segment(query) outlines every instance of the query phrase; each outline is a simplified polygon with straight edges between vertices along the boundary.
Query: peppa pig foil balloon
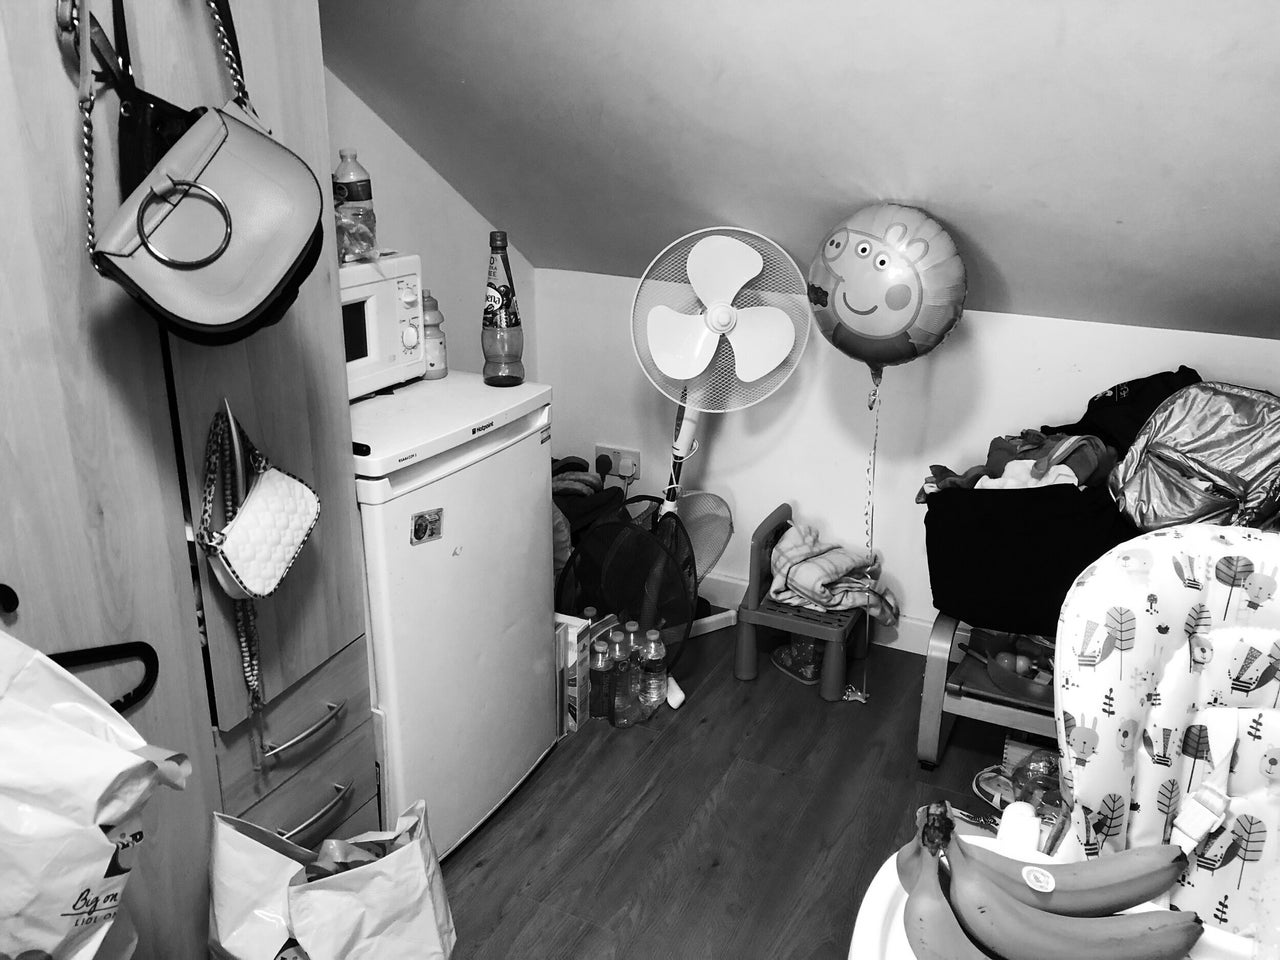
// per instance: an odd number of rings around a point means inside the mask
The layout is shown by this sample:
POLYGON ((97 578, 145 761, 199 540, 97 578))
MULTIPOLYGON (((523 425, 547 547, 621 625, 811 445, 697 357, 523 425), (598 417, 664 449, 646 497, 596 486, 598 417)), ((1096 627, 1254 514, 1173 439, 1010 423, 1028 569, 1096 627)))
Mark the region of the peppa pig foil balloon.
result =
POLYGON ((869 365, 877 385, 884 366, 902 364, 923 355, 938 345, 961 316, 966 290, 965 268, 949 235, 938 223, 918 208, 883 202, 863 208, 830 230, 808 271, 808 292, 821 333, 840 351, 869 365))

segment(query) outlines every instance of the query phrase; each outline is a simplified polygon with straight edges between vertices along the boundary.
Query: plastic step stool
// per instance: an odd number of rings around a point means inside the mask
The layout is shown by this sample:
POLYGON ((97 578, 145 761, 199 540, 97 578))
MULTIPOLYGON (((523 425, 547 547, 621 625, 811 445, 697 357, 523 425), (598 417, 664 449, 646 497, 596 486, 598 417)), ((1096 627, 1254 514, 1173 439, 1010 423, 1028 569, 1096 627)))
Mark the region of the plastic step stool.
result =
POLYGON ((790 505, 784 503, 771 512, 757 528, 751 538, 748 586, 738 611, 737 640, 734 673, 738 680, 752 680, 758 676, 757 627, 773 628, 790 634, 808 637, 824 643, 823 660, 819 690, 825 701, 842 701, 845 689, 848 657, 846 647, 859 621, 864 627, 853 638, 852 659, 866 658, 870 641, 870 621, 862 608, 840 611, 820 611, 780 603, 767 596, 772 580, 770 560, 774 547, 790 525, 792 514, 790 505))

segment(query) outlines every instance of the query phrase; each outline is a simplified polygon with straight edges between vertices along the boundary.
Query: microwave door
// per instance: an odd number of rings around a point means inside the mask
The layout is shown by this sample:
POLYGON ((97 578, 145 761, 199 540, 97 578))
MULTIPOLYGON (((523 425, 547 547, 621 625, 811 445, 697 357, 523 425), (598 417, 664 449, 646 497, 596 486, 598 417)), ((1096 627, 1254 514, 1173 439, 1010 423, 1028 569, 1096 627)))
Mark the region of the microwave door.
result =
POLYGON ((349 364, 369 357, 368 298, 342 304, 342 321, 346 360, 349 364))

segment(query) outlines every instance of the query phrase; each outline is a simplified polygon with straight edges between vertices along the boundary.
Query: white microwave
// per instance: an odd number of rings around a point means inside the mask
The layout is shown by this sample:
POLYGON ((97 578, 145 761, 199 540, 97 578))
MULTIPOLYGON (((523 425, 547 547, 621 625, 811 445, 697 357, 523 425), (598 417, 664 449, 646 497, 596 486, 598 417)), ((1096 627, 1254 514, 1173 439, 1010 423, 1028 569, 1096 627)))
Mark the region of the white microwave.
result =
POLYGON ((422 335, 420 259, 417 255, 393 255, 375 261, 344 264, 339 267, 343 336, 345 347, 349 400, 425 374, 427 367, 422 335))

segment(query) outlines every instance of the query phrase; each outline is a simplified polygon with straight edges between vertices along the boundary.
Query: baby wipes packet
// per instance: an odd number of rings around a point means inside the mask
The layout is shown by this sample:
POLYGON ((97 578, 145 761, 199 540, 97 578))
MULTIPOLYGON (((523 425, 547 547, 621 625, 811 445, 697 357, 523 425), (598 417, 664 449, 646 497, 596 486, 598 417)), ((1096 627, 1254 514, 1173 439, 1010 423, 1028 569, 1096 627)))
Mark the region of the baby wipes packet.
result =
POLYGON ((93 958, 116 917, 128 876, 145 837, 140 813, 158 783, 181 790, 191 769, 186 756, 151 746, 96 693, 50 659, 0 629, 0 878, 0 956, 82 960, 93 958))

